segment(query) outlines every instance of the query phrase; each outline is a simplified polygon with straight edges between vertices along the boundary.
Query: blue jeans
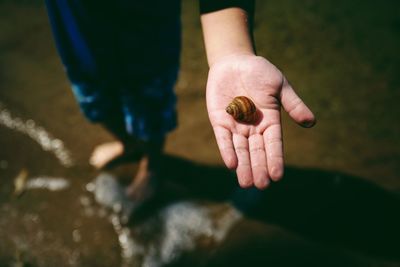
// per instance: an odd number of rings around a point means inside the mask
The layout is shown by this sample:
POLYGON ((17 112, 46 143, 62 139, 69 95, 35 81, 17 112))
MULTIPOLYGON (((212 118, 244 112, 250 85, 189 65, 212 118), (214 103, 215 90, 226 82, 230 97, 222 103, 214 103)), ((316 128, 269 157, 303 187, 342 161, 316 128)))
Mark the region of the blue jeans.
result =
POLYGON ((124 121, 127 133, 140 139, 146 140, 154 138, 161 138, 177 126, 176 111, 176 97, 173 90, 178 74, 181 36, 180 17, 180 0, 135 1, 131 0, 99 1, 91 0, 45 0, 56 45, 77 101, 84 115, 92 122, 103 122, 111 119, 124 121))

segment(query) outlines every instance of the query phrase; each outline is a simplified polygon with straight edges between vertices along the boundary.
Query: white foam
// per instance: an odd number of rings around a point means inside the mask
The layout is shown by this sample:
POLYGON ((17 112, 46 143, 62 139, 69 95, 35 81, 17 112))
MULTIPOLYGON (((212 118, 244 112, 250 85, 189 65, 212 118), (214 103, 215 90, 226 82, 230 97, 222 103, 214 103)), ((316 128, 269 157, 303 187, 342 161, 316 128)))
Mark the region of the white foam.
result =
POLYGON ((136 259, 142 255, 145 251, 143 246, 139 244, 131 237, 131 233, 128 227, 122 226, 120 218, 117 214, 113 213, 110 217, 110 222, 111 222, 118 237, 118 239, 121 250, 122 267, 126 267, 134 265, 136 259))
POLYGON ((26 182, 25 189, 46 189, 52 191, 58 191, 63 190, 69 187, 70 184, 69 181, 64 178, 42 176, 38 177, 31 178, 26 182))
POLYGON ((4 107, 4 106, 0 101, 0 124, 12 130, 19 132, 28 136, 33 140, 40 145, 43 150, 53 153, 63 167, 70 167, 74 165, 71 155, 70 151, 66 148, 61 140, 54 137, 42 127, 36 124, 32 119, 24 120, 18 117, 12 115, 10 111, 4 107))
POLYGON ((154 214, 140 225, 136 225, 131 229, 124 225, 121 215, 132 208, 134 204, 124 197, 124 192, 122 188, 111 174, 103 173, 96 178, 94 182, 90 183, 97 203, 108 208, 111 213, 109 219, 117 235, 121 250, 122 266, 144 266, 153 267, 164 266, 172 263, 185 253, 196 250, 199 245, 198 241, 204 238, 210 239, 212 244, 217 244, 223 241, 228 233, 232 228, 242 217, 241 213, 228 203, 210 204, 205 205, 191 201, 183 201, 169 205, 154 214), (217 214, 214 210, 218 210, 217 214))
POLYGON ((144 266, 163 266, 171 263, 180 257, 183 253, 192 251, 197 248, 197 242, 201 237, 210 238, 216 243, 223 241, 227 234, 234 224, 238 222, 242 217, 241 213, 229 205, 218 218, 213 218, 210 207, 198 204, 194 202, 181 202, 167 207, 161 211, 161 221, 164 225, 163 237, 161 242, 152 244, 153 248, 144 256, 144 266))

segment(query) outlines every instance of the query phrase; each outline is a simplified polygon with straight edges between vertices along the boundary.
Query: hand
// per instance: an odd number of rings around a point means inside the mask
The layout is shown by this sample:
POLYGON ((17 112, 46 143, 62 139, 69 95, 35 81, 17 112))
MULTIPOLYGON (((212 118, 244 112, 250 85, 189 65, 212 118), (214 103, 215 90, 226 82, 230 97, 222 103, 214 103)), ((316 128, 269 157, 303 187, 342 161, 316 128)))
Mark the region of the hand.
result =
POLYGON ((213 64, 210 68, 207 85, 207 107, 209 116, 222 158, 228 168, 236 170, 237 175, 240 186, 247 187, 254 185, 260 189, 267 187, 271 180, 278 181, 283 175, 283 153, 282 134, 280 114, 281 105, 297 123, 304 127, 312 127, 315 123, 314 115, 298 96, 280 71, 272 64, 264 58, 253 55, 233 55, 221 59, 213 64), (225 110, 226 106, 237 96, 245 96, 253 100, 259 112, 259 120, 253 125, 240 123, 234 120, 225 110))

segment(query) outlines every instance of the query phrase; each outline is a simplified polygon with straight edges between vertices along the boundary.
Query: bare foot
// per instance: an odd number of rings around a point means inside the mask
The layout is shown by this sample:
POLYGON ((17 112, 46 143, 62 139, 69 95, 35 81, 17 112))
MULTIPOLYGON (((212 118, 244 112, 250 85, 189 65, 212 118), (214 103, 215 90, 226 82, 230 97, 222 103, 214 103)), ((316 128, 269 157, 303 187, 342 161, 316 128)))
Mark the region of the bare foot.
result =
POLYGON ((155 173, 149 170, 149 163, 147 157, 143 157, 140 161, 138 171, 136 175, 130 185, 126 188, 126 193, 130 199, 139 203, 143 202, 149 199, 154 195, 155 189, 155 180, 156 178, 155 173))
POLYGON ((110 142, 102 144, 96 147, 93 152, 89 161, 90 164, 96 168, 99 169, 103 167, 113 160, 120 156, 124 155, 124 147, 121 141, 114 141, 114 142, 110 142))

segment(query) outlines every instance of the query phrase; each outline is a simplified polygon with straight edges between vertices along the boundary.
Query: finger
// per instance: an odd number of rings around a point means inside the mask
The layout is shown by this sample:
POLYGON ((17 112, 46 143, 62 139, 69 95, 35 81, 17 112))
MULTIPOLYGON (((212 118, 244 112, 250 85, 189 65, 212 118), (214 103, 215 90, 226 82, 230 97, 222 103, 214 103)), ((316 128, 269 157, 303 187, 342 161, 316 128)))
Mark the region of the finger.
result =
POLYGON ((278 123, 270 126, 266 129, 263 135, 264 137, 264 142, 266 151, 268 166, 268 171, 269 175, 274 182, 282 178, 284 170, 283 149, 281 125, 278 123))
POLYGON ((220 126, 217 126, 213 128, 217 143, 223 160, 226 166, 230 169, 235 169, 237 166, 238 162, 232 140, 232 133, 228 130, 227 129, 220 126))
POLYGON ((238 163, 236 171, 238 178, 239 183, 241 187, 249 187, 253 184, 253 180, 250 162, 249 148, 248 139, 245 137, 241 135, 237 134, 233 134, 233 142, 236 154, 238 161, 238 163))
POLYGON ((314 126, 316 122, 314 114, 311 111, 304 103, 295 92, 291 86, 286 79, 285 79, 281 95, 281 102, 285 110, 290 116, 292 118, 300 125, 304 127, 310 127, 314 126))
POLYGON ((253 177, 254 184, 257 188, 262 189, 266 188, 269 183, 267 165, 267 161, 263 137, 261 134, 254 134, 249 137, 249 144, 250 158, 253 177))

